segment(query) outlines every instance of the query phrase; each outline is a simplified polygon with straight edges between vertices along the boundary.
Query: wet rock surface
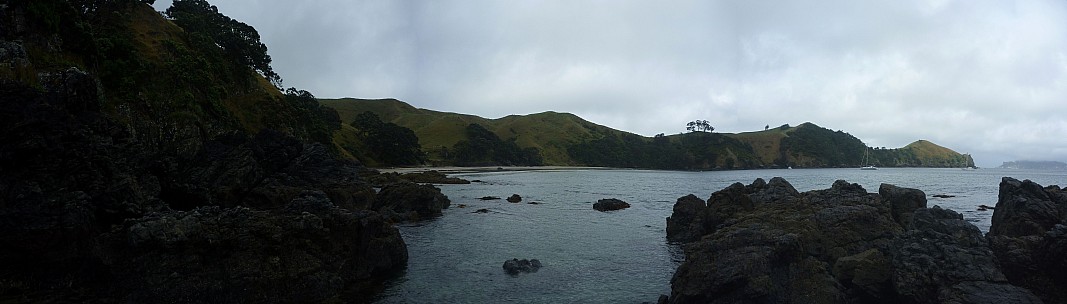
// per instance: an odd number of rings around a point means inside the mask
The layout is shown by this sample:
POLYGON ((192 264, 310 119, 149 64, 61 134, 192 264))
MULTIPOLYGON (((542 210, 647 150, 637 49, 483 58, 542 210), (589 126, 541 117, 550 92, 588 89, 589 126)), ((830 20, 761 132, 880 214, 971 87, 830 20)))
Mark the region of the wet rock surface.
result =
POLYGON ((431 171, 401 174, 400 178, 416 183, 448 184, 470 184, 470 181, 454 177, 449 177, 445 174, 435 170, 429 170, 431 171))
POLYGON ((537 272, 542 266, 541 262, 537 259, 529 259, 531 260, 523 259, 522 260, 516 259, 510 259, 512 260, 505 261, 502 267, 507 274, 513 275, 517 275, 521 273, 528 273, 537 272))
POLYGON ((372 208, 395 221, 406 221, 430 218, 441 215, 443 209, 447 209, 451 204, 447 196, 443 195, 439 189, 431 185, 423 185, 406 182, 385 186, 378 194, 372 208))
POLYGON ((505 200, 511 203, 517 203, 522 201, 522 197, 517 194, 514 194, 510 196, 505 200))
POLYGON ((624 209, 630 207, 630 205, 624 201, 612 198, 607 199, 602 199, 593 204, 593 209, 595 210, 604 212, 624 209))
POLYGON ((1067 286, 1067 192, 1057 186, 1044 187, 1028 180, 1020 181, 1006 176, 1001 182, 998 202, 995 207, 990 230, 986 236, 1008 280, 1014 284, 1028 288, 1048 303, 1067 303, 1067 290, 1062 286, 1067 286))
POLYGON ((1042 302, 1028 290, 1011 284, 998 267, 994 255, 980 231, 955 212, 937 207, 927 208, 923 191, 882 184, 878 194, 869 193, 861 186, 838 180, 828 189, 799 193, 784 179, 774 178, 769 183, 759 179, 748 185, 737 183, 715 193, 705 203, 693 195, 680 198, 671 217, 667 219, 668 240, 685 242, 685 259, 671 280, 672 293, 668 299, 670 303, 1036 303, 1042 302))

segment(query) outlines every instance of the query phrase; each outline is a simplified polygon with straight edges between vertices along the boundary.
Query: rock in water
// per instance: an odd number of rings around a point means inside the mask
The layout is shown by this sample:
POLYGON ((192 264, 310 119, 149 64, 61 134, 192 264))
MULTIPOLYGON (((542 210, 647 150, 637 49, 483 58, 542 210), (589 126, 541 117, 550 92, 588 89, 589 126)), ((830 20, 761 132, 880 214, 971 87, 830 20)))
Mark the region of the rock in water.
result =
POLYGON ((449 177, 443 173, 435 170, 429 170, 431 171, 422 172, 408 173, 400 175, 400 178, 416 183, 448 184, 469 184, 472 182, 466 180, 454 177, 449 177))
POLYGON ((393 215, 401 220, 414 220, 428 218, 441 215, 443 209, 447 209, 450 205, 450 201, 447 196, 443 195, 439 189, 431 185, 423 185, 412 183, 398 183, 384 187, 378 194, 372 209, 387 215, 393 215))
POLYGON ((1029 180, 1021 181, 1005 176, 1000 183, 999 198, 994 210, 990 230, 986 236, 1007 278, 1011 283, 1029 288, 1047 303, 1067 303, 1067 256, 1067 192, 1057 186, 1044 187, 1029 180))
POLYGON ((505 200, 511 203, 517 203, 522 201, 522 198, 518 194, 514 194, 509 197, 505 200))
POLYGON ((628 203, 617 199, 611 198, 609 199, 602 199, 597 202, 593 204, 593 209, 604 212, 605 211, 610 211, 623 209, 631 207, 628 203))
POLYGON ((880 194, 869 193, 859 185, 837 180, 830 189, 799 193, 783 179, 774 177, 769 184, 758 179, 750 185, 734 184, 713 194, 704 206, 696 197, 680 197, 668 222, 668 238, 689 243, 685 248, 686 257, 671 280, 672 293, 667 300, 672 303, 1039 303, 1038 299, 1025 289, 1009 284, 999 269, 979 230, 953 211, 937 208, 924 209, 925 195, 922 191, 886 185, 880 186, 880 194))
POLYGON ((520 273, 526 273, 537 272, 542 266, 541 262, 536 259, 529 259, 531 260, 524 259, 520 260, 516 259, 506 261, 503 265, 505 272, 511 275, 517 275, 520 273))

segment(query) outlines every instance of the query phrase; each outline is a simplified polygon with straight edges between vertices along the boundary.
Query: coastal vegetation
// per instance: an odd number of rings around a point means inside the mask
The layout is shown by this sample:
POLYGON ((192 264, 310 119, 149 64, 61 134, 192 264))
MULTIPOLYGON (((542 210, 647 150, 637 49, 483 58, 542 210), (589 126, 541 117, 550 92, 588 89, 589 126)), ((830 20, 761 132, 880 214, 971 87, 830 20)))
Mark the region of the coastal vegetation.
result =
POLYGON ((270 58, 255 29, 220 13, 203 0, 176 0, 164 16, 147 4, 153 1, 115 0, 36 0, 0 2, 0 162, 0 278, 0 302, 234 302, 293 303, 358 300, 407 263, 407 248, 393 222, 438 216, 450 203, 436 187, 398 182, 379 193, 362 177, 376 174, 350 159, 334 141, 339 129, 355 130, 331 108, 321 106, 312 93, 294 88, 280 90, 281 77, 270 68, 270 58))
MULTIPOLYGON (((422 150, 427 154, 427 163, 433 165, 481 166, 492 165, 533 165, 592 166, 686 170, 711 170, 730 169, 860 167, 866 150, 870 152, 869 163, 881 167, 969 167, 974 165, 969 155, 964 155, 922 139, 897 149, 869 148, 859 139, 841 130, 833 131, 808 122, 794 127, 787 125, 753 132, 735 133, 716 133, 708 120, 689 121, 685 127, 687 132, 669 135, 663 134, 647 137, 598 125, 568 113, 547 112, 490 119, 469 115, 421 109, 395 99, 371 100, 348 99, 320 99, 323 105, 337 110, 343 121, 350 121, 365 111, 373 112, 384 120, 412 130, 417 137, 422 150), (505 157, 490 157, 471 150, 473 143, 497 141, 505 143, 506 147, 480 145, 485 151, 505 151, 505 157), (469 129, 472 124, 480 127, 474 130, 469 129)), ((373 156, 355 149, 345 151, 366 163, 380 163, 373 156)), ((351 130, 342 129, 340 139, 351 130)), ((361 147, 357 142, 349 147, 361 147)))

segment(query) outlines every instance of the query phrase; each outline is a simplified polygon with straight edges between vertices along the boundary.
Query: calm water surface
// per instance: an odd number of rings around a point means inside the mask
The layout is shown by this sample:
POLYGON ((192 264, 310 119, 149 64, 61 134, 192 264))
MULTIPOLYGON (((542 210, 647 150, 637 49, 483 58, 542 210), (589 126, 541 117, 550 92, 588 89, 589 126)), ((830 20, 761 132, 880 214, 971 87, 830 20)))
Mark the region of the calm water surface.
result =
POLYGON ((408 247, 410 257, 408 267, 401 276, 391 281, 376 303, 629 303, 654 302, 660 294, 670 294, 669 280, 683 257, 680 247, 665 242, 665 222, 677 198, 691 193, 705 199, 712 193, 736 182, 748 184, 757 178, 785 177, 799 192, 828 188, 837 179, 862 185, 869 192, 876 192, 880 183, 924 190, 928 196, 928 204, 955 210, 984 231, 988 230, 992 211, 977 211, 977 205, 995 205, 1001 176, 1032 180, 1042 185, 1067 185, 1067 172, 988 169, 969 171, 957 169, 908 169, 885 168, 874 171, 851 169, 817 169, 690 172, 629 170, 578 170, 480 173, 457 176, 485 181, 468 185, 442 185, 442 190, 453 202, 440 218, 399 227, 408 247), (537 258, 545 265, 538 272, 509 277, 501 268, 504 260, 537 258), (592 209, 592 202, 604 198, 616 198, 629 202, 632 208, 611 212, 599 212, 592 209), (523 196, 523 202, 515 204, 502 200, 484 201, 476 199, 485 196, 506 197, 514 193, 523 196), (932 198, 936 194, 956 195, 951 198, 932 198), (490 213, 472 213, 481 208, 489 209, 490 213))

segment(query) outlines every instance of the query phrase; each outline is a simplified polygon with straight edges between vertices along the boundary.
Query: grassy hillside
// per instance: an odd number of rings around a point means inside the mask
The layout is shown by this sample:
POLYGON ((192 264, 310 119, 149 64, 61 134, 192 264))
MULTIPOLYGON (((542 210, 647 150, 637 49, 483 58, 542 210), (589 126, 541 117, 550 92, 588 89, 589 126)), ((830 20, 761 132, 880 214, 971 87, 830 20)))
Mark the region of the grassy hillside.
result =
POLYGON ((774 164, 781 156, 780 148, 782 139, 786 138, 789 132, 795 129, 788 126, 784 126, 776 128, 761 131, 745 132, 734 134, 727 134, 727 136, 737 139, 750 145, 760 162, 764 164, 774 164))
POLYGON ((970 155, 958 153, 950 149, 946 148, 925 140, 918 140, 901 148, 895 149, 876 149, 872 150, 872 161, 874 165, 882 166, 903 167, 974 167, 974 162, 970 155))
MULTIPOLYGON (((601 126, 569 113, 548 112, 526 115, 513 115, 497 119, 487 119, 477 116, 421 109, 394 99, 369 100, 345 98, 319 100, 323 105, 337 110, 343 123, 350 123, 360 112, 371 111, 387 121, 413 130, 432 164, 449 165, 448 154, 455 152, 454 145, 468 139, 464 131, 471 124, 480 124, 503 140, 513 140, 520 148, 537 148, 546 165, 580 165, 699 170, 709 169, 855 167, 861 166, 865 148, 861 140, 845 132, 829 130, 809 122, 793 127, 786 125, 771 129, 736 134, 695 132, 650 138, 601 126)), ((884 167, 955 167, 974 166, 970 157, 926 141, 921 140, 899 149, 871 149, 871 164, 884 167)), ((378 162, 361 153, 361 145, 352 133, 353 129, 346 126, 334 136, 343 148, 372 166, 378 162)))
MULTIPOLYGON (((547 112, 527 115, 512 115, 497 119, 487 119, 477 116, 421 109, 394 99, 369 100, 345 98, 346 99, 320 99, 321 104, 336 110, 344 124, 350 123, 359 113, 370 111, 378 115, 384 121, 390 122, 409 128, 415 132, 430 161, 439 163, 443 160, 442 149, 447 149, 466 139, 465 128, 472 123, 481 125, 504 140, 513 139, 520 148, 534 147, 540 150, 546 165, 579 165, 568 156, 567 147, 587 140, 600 138, 608 134, 631 134, 595 124, 568 113, 547 112)), ((342 134, 334 137, 352 138, 352 135, 342 134)), ((342 128, 341 133, 351 132, 351 128, 342 128)), ((350 145, 356 144, 345 140, 350 145)))

